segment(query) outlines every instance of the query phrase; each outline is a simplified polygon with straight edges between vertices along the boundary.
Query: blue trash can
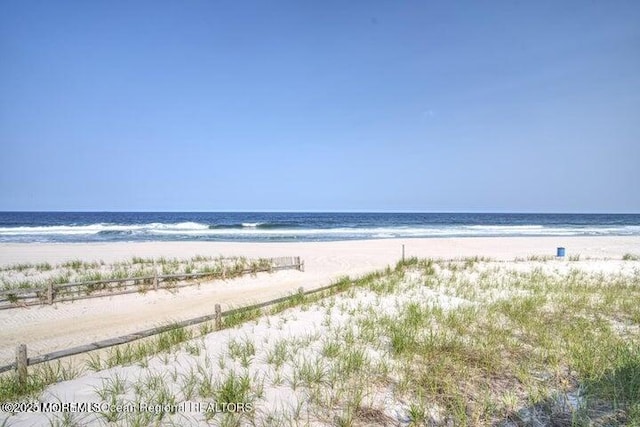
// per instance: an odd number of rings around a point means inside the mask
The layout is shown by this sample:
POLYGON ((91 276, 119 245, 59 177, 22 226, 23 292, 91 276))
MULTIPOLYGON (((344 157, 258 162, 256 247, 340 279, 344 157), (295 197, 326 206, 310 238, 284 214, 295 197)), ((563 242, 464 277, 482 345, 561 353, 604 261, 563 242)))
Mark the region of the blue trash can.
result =
POLYGON ((557 250, 557 257, 564 257, 565 255, 565 248, 563 247, 558 247, 557 250))

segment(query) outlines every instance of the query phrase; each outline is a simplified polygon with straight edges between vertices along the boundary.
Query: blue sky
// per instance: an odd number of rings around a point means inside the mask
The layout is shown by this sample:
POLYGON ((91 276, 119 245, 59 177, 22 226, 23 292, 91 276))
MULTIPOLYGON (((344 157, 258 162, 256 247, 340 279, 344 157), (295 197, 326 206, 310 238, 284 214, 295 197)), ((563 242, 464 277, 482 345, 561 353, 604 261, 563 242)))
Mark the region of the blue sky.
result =
POLYGON ((238 211, 242 210, 369 211, 640 212, 640 1, 460 2, 320 1, 2 1, 0 5, 0 210, 238 211))

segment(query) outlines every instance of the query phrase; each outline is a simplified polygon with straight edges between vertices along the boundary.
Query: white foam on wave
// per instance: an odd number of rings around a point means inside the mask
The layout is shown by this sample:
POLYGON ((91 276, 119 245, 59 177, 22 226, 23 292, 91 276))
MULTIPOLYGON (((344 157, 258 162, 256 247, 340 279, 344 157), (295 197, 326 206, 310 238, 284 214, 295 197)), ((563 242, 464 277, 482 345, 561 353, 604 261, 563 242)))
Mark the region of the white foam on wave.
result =
POLYGON ((206 224, 199 223, 193 222, 180 222, 182 223, 168 224, 152 223, 150 229, 165 229, 186 230, 205 230, 210 227, 206 224))
POLYGON ((99 224, 91 224, 93 225, 77 226, 50 226, 28 227, 6 227, 0 228, 0 235, 71 235, 96 234, 105 231, 126 231, 136 229, 139 227, 131 226, 126 226, 99 224))
MULTIPOLYGON (((253 235, 286 236, 301 235, 299 236, 320 235, 382 235, 394 237, 397 236, 418 236, 423 235, 427 236, 459 234, 480 234, 471 231, 457 230, 449 228, 397 228, 393 227, 379 228, 345 228, 313 229, 259 229, 255 228, 231 229, 187 230, 188 234, 193 234, 229 236, 234 235, 242 235, 249 236, 253 235)), ((181 234, 183 230, 168 229, 164 230, 154 230, 154 232, 162 234, 181 234)))
POLYGON ((152 232, 155 230, 167 230, 189 232, 187 231, 207 230, 209 225, 192 222, 183 222, 172 224, 158 223, 123 225, 102 223, 78 226, 47 226, 25 227, 0 227, 0 235, 14 236, 27 235, 88 235, 97 234, 103 232, 152 232))
POLYGON ((253 228, 255 228, 265 223, 257 222, 255 223, 241 223, 242 227, 253 228))
POLYGON ((575 226, 556 227, 537 225, 456 225, 426 226, 368 227, 358 228, 349 227, 329 228, 258 228, 262 223, 243 223, 241 228, 210 228, 208 224, 193 222, 182 222, 178 223, 156 223, 124 225, 103 223, 77 226, 0 227, 0 236, 6 236, 11 239, 23 236, 72 236, 93 235, 109 232, 140 235, 210 237, 229 238, 238 237, 259 239, 263 237, 277 238, 304 237, 333 239, 338 238, 372 238, 437 237, 459 236, 463 237, 486 236, 567 236, 588 235, 592 236, 607 235, 640 235, 640 226, 632 225, 610 226, 591 226, 587 227, 575 226))
POLYGON ((356 237, 390 238, 397 237, 436 237, 459 236, 465 237, 484 236, 542 236, 547 235, 556 236, 593 235, 626 234, 640 234, 640 228, 634 231, 626 230, 622 227, 610 228, 573 228, 530 226, 525 227, 519 226, 510 227, 506 226, 489 227, 453 226, 413 227, 385 227, 351 228, 346 227, 323 229, 261 229, 253 227, 247 227, 240 229, 216 229, 194 230, 160 229, 152 231, 156 234, 230 237, 237 236, 258 238, 262 236, 277 237, 277 236, 288 237, 298 236, 356 237))
POLYGON ((371 235, 373 236, 371 237, 375 238, 390 238, 397 237, 390 233, 379 233, 371 235))
POLYGON ((464 226, 465 228, 481 230, 536 230, 546 228, 542 225, 467 225, 469 226, 464 226))

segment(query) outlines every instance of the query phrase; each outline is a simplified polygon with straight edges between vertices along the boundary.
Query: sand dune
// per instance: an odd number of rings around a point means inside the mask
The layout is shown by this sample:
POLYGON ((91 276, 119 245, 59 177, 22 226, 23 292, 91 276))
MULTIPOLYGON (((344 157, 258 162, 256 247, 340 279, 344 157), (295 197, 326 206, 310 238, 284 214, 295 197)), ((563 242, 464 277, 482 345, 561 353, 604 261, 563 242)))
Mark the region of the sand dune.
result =
POLYGON ((183 242, 48 244, 0 244, 0 265, 24 262, 44 262, 57 263, 68 260, 81 259, 86 261, 103 260, 108 263, 137 256, 144 257, 170 257, 187 258, 195 255, 260 257, 301 256, 306 264, 305 272, 288 271, 214 282, 205 282, 198 286, 183 288, 175 293, 164 291, 119 296, 27 308, 19 308, 0 311, 0 364, 11 363, 15 347, 18 343, 27 343, 32 356, 133 332, 177 320, 181 320, 212 313, 214 304, 219 303, 224 307, 237 306, 278 297, 294 291, 300 286, 309 289, 327 284, 343 275, 355 276, 393 264, 400 259, 403 243, 406 256, 452 258, 480 255, 504 261, 531 255, 546 256, 555 255, 556 246, 566 247, 567 256, 579 254, 583 260, 587 258, 621 258, 624 253, 640 254, 640 237, 567 237, 404 239, 328 242, 264 243, 183 242))

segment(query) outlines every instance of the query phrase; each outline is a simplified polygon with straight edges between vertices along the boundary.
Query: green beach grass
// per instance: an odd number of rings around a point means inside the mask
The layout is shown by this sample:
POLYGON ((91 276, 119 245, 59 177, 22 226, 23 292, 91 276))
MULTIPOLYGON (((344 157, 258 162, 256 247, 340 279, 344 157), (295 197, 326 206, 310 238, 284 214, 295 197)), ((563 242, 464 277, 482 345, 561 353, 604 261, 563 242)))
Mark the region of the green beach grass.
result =
MULTIPOLYGON (((59 284, 76 283, 105 280, 117 280, 127 278, 139 278, 152 276, 156 273, 160 275, 189 274, 199 273, 209 274, 213 277, 230 278, 236 277, 246 270, 254 272, 266 270, 272 267, 271 260, 262 258, 256 259, 248 259, 244 257, 213 257, 199 255, 186 259, 160 257, 156 258, 147 258, 133 257, 129 260, 111 263, 106 263, 102 260, 90 262, 75 260, 69 261, 54 265, 48 263, 32 264, 25 263, 8 265, 0 268, 0 290, 5 290, 37 288, 46 288, 48 283, 59 284)), ((86 292, 91 293, 94 289, 88 287, 86 292)))
MULTIPOLYGON (((203 422, 219 425, 389 425, 621 425, 640 425, 640 264, 628 264, 624 272, 588 269, 589 261, 556 262, 548 259, 508 263, 479 258, 445 261, 410 259, 390 268, 355 280, 343 278, 330 290, 310 296, 297 295, 263 313, 252 311, 225 319, 225 331, 214 332, 206 323, 194 331, 172 329, 147 342, 115 348, 103 359, 89 359, 84 373, 126 365, 137 367, 137 374, 121 377, 111 371, 96 392, 100 401, 129 402, 153 401, 167 403, 191 400, 243 401, 258 409, 247 413, 205 414, 203 422), (279 392, 289 404, 276 405, 279 392)), ((29 386, 19 390, 9 375, 0 379, 0 399, 4 401, 26 396, 38 397, 45 384, 77 377, 81 371, 41 367, 31 374, 29 386)), ((179 422, 180 414, 104 414, 95 415, 94 421, 133 425, 179 422)))

